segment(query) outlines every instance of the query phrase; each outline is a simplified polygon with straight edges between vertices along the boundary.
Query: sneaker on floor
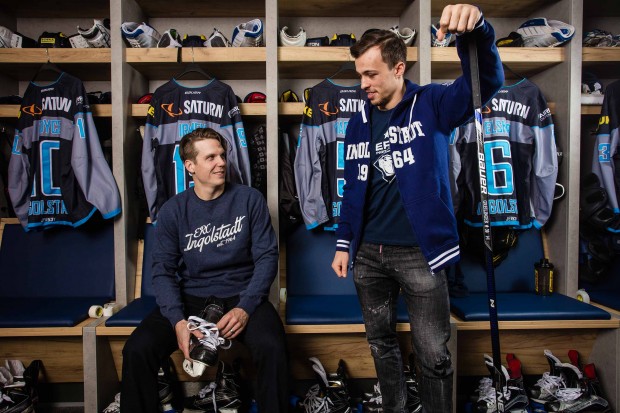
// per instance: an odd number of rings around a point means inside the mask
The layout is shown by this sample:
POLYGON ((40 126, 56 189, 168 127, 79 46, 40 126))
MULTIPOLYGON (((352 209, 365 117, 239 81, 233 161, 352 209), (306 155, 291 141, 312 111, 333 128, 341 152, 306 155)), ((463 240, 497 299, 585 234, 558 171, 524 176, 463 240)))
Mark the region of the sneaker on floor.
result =
POLYGON ((548 20, 542 17, 527 20, 515 31, 522 36, 524 47, 553 47, 558 46, 570 40, 575 33, 575 29, 572 25, 556 20, 548 20))
POLYGON ((216 28, 214 28, 213 32, 208 38, 205 44, 207 48, 208 47, 232 47, 232 45, 228 39, 224 35, 221 31, 216 28))
POLYGON ((182 47, 180 35, 178 34, 177 30, 173 29, 169 29, 164 32, 159 41, 157 45, 158 48, 178 48, 182 47))
POLYGON ((215 380, 201 389, 197 395, 186 398, 183 411, 187 413, 197 413, 201 412, 216 413, 236 413, 242 404, 241 397, 241 391, 240 364, 239 360, 235 360, 232 366, 222 361, 219 362, 218 369, 215 380))
POLYGON ((143 22, 142 24, 134 22, 126 22, 121 25, 121 31, 123 36, 132 48, 149 48, 156 47, 161 37, 161 35, 154 28, 143 22))
POLYGON ((411 46, 415 39, 417 34, 416 30, 407 27, 399 28, 399 26, 392 26, 389 30, 395 33, 399 38, 403 40, 406 46, 411 46))
POLYGON ((232 38, 232 45, 236 47, 259 47, 264 45, 263 40, 263 22, 259 19, 254 19, 247 22, 237 25, 233 31, 232 38))
POLYGON ((83 29, 79 26, 77 26, 77 30, 79 35, 83 37, 91 48, 109 48, 111 45, 111 41, 109 29, 110 29, 110 24, 109 19, 99 20, 95 18, 93 26, 87 29, 83 29))
POLYGON ((114 401, 112 402, 104 409, 102 413, 119 413, 120 411, 120 399, 121 395, 122 394, 118 393, 115 396, 114 401))
POLYGON ((230 341, 219 336, 219 331, 216 325, 224 313, 224 304, 222 300, 211 296, 206 301, 206 306, 198 316, 190 316, 188 319, 188 329, 191 331, 197 330, 203 334, 203 337, 199 339, 193 334, 190 335, 190 357, 193 361, 185 360, 183 363, 184 370, 193 377, 199 377, 204 371, 207 366, 215 366, 218 360, 218 348, 229 349, 232 343, 230 341))

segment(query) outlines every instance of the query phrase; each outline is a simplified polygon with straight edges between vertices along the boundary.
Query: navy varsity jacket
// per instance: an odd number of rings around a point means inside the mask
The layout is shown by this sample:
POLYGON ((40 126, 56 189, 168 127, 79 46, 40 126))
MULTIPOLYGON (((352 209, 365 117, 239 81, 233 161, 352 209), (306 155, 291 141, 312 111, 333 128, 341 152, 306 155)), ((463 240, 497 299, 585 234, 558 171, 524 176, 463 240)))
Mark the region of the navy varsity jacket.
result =
MULTIPOLYGON (((456 43, 463 74, 451 84, 432 84, 421 86, 406 80, 406 92, 401 102, 394 108, 389 124, 390 146, 396 174, 396 179, 406 213, 431 272, 435 273, 459 260, 459 240, 456 221, 452 207, 449 174, 449 136, 452 130, 460 125, 473 115, 473 110, 468 45, 469 39, 476 40, 478 52, 482 101, 486 102, 499 90, 504 80, 503 68, 494 42, 495 38, 492 26, 483 20, 474 31, 457 37, 456 43)), ((370 166, 370 144, 371 132, 369 120, 370 103, 368 99, 362 110, 351 119, 347 128, 345 140, 345 186, 340 220, 337 230, 337 250, 350 252, 349 271, 353 268, 356 255, 362 235, 368 174, 370 166)))

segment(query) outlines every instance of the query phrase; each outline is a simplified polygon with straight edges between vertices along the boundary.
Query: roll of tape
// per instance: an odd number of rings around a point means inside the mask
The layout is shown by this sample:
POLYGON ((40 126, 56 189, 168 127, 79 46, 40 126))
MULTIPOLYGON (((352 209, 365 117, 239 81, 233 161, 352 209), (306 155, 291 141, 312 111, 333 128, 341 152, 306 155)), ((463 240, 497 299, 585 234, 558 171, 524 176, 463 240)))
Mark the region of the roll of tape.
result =
POLYGON ((109 317, 116 313, 117 311, 116 303, 112 302, 105 304, 103 308, 103 316, 109 317))
POLYGON ((98 318, 102 317, 103 313, 103 307, 99 305, 94 305, 90 307, 88 313, 91 318, 98 318))

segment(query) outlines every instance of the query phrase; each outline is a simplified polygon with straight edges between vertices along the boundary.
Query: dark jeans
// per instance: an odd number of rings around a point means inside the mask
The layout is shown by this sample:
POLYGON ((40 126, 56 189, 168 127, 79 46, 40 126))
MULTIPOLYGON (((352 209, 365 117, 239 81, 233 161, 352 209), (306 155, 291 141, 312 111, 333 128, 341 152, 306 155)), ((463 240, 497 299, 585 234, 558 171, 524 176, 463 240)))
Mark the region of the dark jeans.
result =
MULTIPOLYGON (((130 336, 123 349, 123 360, 121 394, 121 413, 154 413, 159 411, 157 373, 161 365, 178 347, 175 331, 168 320, 160 314, 159 307, 143 320, 130 336)), ((289 377, 288 372, 288 359, 284 329, 279 316, 271 303, 265 301, 252 313, 244 331, 236 338, 248 347, 257 372, 257 392, 255 396, 260 413, 283 413, 287 411, 289 377)), ((204 307, 205 298, 184 296, 186 318, 190 315, 197 315, 204 307)), ((239 297, 226 299, 225 313, 238 303, 239 297)))
POLYGON ((452 382, 453 370, 447 344, 450 336, 449 305, 446 277, 443 271, 432 275, 419 248, 379 245, 363 243, 357 253, 354 270, 354 279, 364 318, 367 338, 374 361, 382 395, 384 413, 407 413, 405 405, 407 396, 403 371, 403 364, 396 331, 396 309, 399 290, 403 295, 407 304, 411 331, 411 340, 420 372, 419 378, 421 402, 426 413, 448 413, 452 411, 452 382))

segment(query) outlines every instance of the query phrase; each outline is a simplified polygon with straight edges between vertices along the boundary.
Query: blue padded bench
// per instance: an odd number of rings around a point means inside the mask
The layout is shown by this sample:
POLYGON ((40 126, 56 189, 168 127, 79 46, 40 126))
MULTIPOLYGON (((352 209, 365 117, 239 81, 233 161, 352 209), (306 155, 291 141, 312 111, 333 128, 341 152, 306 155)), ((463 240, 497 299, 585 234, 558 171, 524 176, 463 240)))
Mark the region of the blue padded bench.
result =
POLYGON ((115 294, 114 283, 114 249, 113 224, 108 222, 94 224, 90 223, 78 228, 55 228, 40 232, 25 232, 17 220, 2 219, 2 242, 0 249, 0 328, 36 327, 72 327, 89 318, 88 311, 91 305, 102 305, 113 300, 115 294))
POLYGON ((608 271, 607 276, 598 283, 594 284, 584 282, 580 282, 580 288, 585 289, 589 296, 591 301, 597 303, 615 310, 620 311, 620 257, 614 257, 608 271))
POLYGON ((155 309, 156 303, 152 286, 152 247, 155 227, 151 224, 146 224, 144 235, 143 254, 142 268, 141 291, 140 297, 135 299, 115 314, 106 320, 105 325, 108 327, 119 327, 136 326, 151 312, 155 309))
MULTIPOLYGON (((547 296, 539 296, 535 294, 534 278, 534 265, 543 255, 542 241, 540 231, 533 229, 519 234, 517 246, 510 250, 507 257, 495 270, 495 274, 497 297, 498 319, 504 321, 559 320, 598 320, 611 318, 609 313, 599 308, 558 293, 547 296)), ((458 298, 450 297, 452 313, 465 321, 489 321, 486 282, 486 271, 479 260, 462 252, 461 267, 470 293, 468 297, 458 298)))
MULTIPOLYGON (((345 279, 336 276, 331 266, 335 251, 335 233, 319 230, 308 231, 302 224, 288 236, 286 242, 286 287, 287 291, 286 306, 286 324, 292 325, 359 324, 363 322, 361 310, 353 280, 353 274, 349 273, 345 279)), ((408 317, 404 300, 400 296, 397 311, 397 321, 408 323, 408 317)))

